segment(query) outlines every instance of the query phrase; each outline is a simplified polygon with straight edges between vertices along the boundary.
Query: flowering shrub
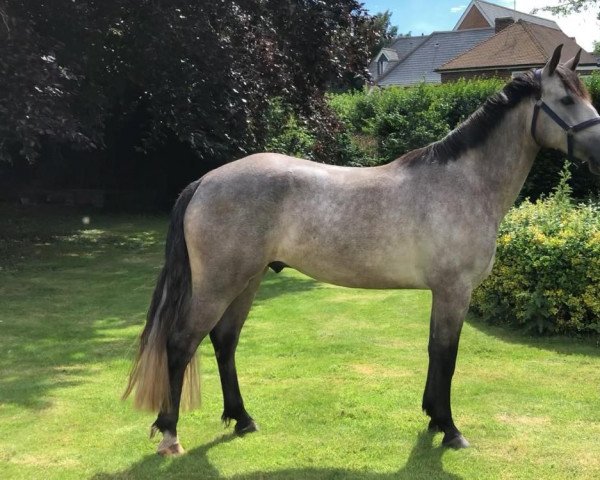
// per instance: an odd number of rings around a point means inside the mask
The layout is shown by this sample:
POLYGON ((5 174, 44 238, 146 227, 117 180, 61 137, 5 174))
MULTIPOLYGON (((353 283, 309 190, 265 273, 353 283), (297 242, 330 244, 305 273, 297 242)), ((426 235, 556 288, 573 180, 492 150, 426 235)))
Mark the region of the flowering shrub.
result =
POLYGON ((491 275, 473 294, 472 309, 489 322, 518 326, 541 333, 600 333, 600 207, 591 203, 575 205, 571 203, 568 169, 566 165, 561 176, 560 184, 550 196, 533 203, 526 201, 509 212, 500 227, 495 265, 491 275))

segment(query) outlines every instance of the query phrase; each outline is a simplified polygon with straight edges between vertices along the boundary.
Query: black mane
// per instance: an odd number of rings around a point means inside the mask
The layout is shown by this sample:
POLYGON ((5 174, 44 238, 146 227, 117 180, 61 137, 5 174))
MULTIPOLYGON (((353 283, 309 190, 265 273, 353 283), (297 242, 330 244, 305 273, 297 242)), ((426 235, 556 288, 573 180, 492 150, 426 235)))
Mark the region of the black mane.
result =
POLYGON ((463 123, 441 140, 430 145, 424 149, 423 155, 436 163, 444 163, 450 160, 454 160, 467 150, 482 145, 489 135, 501 122, 505 115, 525 98, 538 94, 541 88, 540 84, 535 78, 532 71, 520 75, 504 86, 502 90, 488 98, 482 106, 463 123))
MULTIPOLYGON (((483 144, 493 130, 499 125, 506 114, 524 99, 533 96, 539 95, 541 91, 541 85, 532 70, 518 76, 504 86, 502 90, 488 98, 481 107, 477 110, 464 122, 442 139, 427 146, 407 153, 400 158, 400 162, 411 164, 422 161, 433 163, 446 163, 457 158, 467 150, 483 144)), ((590 95, 585 86, 577 74, 564 66, 559 65, 556 70, 566 89, 574 95, 590 100, 590 95)))

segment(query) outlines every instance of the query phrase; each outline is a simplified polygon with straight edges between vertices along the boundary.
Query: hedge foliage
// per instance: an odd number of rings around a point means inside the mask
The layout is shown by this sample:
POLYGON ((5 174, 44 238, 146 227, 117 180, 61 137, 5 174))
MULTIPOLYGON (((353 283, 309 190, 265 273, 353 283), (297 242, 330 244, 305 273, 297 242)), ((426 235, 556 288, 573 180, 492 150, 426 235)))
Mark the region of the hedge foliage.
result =
POLYGON ((571 202, 568 169, 564 168, 561 180, 554 193, 533 203, 527 200, 509 212, 500 227, 495 265, 491 274, 473 294, 472 310, 489 322, 517 326, 540 333, 600 334, 600 207, 591 203, 575 205, 571 202))
MULTIPOLYGON (((409 151, 426 145, 441 138, 472 114, 485 100, 504 86, 504 81, 497 79, 461 81, 440 85, 422 84, 408 88, 391 88, 380 90, 329 95, 328 100, 340 123, 336 134, 325 140, 332 153, 324 159, 330 163, 353 165, 376 165, 389 162, 409 151)), ((306 158, 325 158, 312 153, 316 147, 323 148, 323 142, 314 141, 318 135, 305 129, 302 125, 296 128, 298 122, 290 118, 275 123, 274 137, 269 143, 276 151, 298 155, 306 158), (298 150, 297 145, 304 145, 302 149, 298 150)), ((539 155, 524 187, 522 197, 539 198, 542 194, 550 192, 557 183, 564 156, 559 152, 544 150, 539 155)), ((600 187, 600 181, 589 174, 587 168, 574 164, 571 183, 576 197, 582 198, 597 194, 600 187)), ((596 74, 586 79, 596 107, 600 110, 600 75, 596 74)))
POLYGON ((372 136, 376 140, 377 148, 374 154, 376 163, 384 163, 392 160, 411 150, 440 139, 477 109, 487 98, 502 87, 504 82, 497 79, 478 81, 460 81, 441 85, 421 84, 408 88, 391 87, 387 89, 336 95, 330 96, 330 104, 350 131, 354 133, 372 136))
MULTIPOLYGON (((441 138, 469 116, 491 95, 502 88, 505 82, 499 79, 465 80, 439 85, 422 84, 408 88, 391 88, 369 92, 357 92, 330 96, 329 103, 351 135, 355 145, 367 160, 362 163, 375 165, 388 162, 411 150, 424 146, 441 138)), ((558 181, 564 155, 559 152, 544 150, 539 154, 521 195, 536 199, 545 193, 549 193, 558 181)), ((583 198, 596 194, 600 188, 600 181, 591 175, 586 167, 573 164, 571 184, 576 198, 583 198)), ((596 74, 585 79, 596 107, 600 110, 600 74, 596 74)))

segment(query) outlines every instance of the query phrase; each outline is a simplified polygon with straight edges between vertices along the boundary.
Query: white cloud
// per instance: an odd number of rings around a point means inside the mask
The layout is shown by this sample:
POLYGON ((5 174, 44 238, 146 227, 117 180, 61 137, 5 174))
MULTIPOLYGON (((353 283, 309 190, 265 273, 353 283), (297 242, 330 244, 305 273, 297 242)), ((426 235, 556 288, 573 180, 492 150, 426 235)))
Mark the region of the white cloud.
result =
POLYGON ((450 11, 453 13, 458 13, 463 11, 466 9, 466 5, 458 5, 460 6, 452 7, 451 7, 450 11))
MULTIPOLYGON (((557 16, 545 11, 539 10, 534 14, 538 16, 554 20, 565 33, 571 37, 575 37, 578 44, 585 49, 589 51, 593 51, 593 42, 600 40, 600 22, 597 18, 598 12, 595 8, 590 10, 565 16, 557 16)), ((535 9, 540 9, 553 4, 545 0, 516 0, 516 9, 521 12, 530 13, 535 9)), ((502 1, 503 4, 512 7, 513 1, 502 1)))

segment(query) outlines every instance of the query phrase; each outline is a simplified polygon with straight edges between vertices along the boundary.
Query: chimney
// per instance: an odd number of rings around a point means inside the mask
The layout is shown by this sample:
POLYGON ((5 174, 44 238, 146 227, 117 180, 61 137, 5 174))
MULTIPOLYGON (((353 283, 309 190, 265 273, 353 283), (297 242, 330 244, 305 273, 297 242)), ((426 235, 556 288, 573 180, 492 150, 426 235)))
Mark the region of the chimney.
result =
POLYGON ((496 34, 503 30, 514 23, 515 22, 513 18, 511 17, 503 17, 499 18, 495 18, 495 32, 496 34))

